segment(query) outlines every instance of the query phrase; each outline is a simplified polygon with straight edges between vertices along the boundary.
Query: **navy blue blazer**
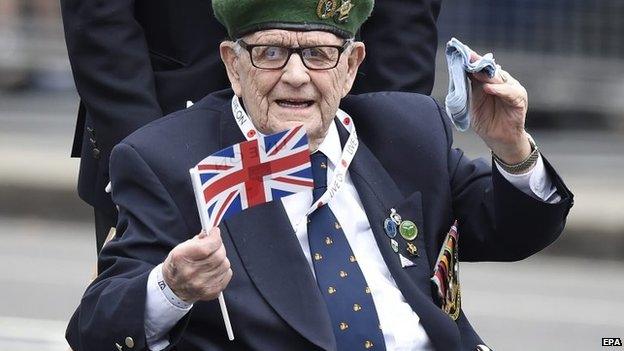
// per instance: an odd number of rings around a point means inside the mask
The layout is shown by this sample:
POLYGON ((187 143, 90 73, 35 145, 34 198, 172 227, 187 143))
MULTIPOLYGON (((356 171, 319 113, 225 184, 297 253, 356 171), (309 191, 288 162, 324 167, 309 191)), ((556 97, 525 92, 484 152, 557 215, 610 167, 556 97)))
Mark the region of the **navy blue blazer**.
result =
MULTIPOLYGON (((561 196, 559 204, 547 204, 522 193, 483 160, 471 161, 459 150, 452 148, 452 133, 447 117, 431 97, 407 93, 373 93, 346 97, 341 107, 352 116, 357 126, 361 143, 350 168, 351 177, 359 194, 384 260, 406 300, 418 315, 436 350, 473 350, 481 341, 463 314, 454 322, 433 302, 429 279, 443 239, 455 219, 459 220, 459 254, 462 261, 514 261, 530 256, 553 242, 561 232, 572 203, 572 195, 547 161, 546 167, 561 196), (391 208, 396 208, 401 215, 416 222, 422 234, 418 237, 421 254, 414 267, 402 268, 398 255, 393 252, 383 229, 383 222, 391 208)), ((126 337, 133 337, 136 350, 145 349, 144 314, 147 278, 152 268, 163 261, 173 247, 197 234, 201 229, 188 170, 207 155, 244 139, 233 118, 230 106, 231 89, 208 96, 190 108, 153 122, 137 131, 116 146, 111 156, 112 196, 119 209, 118 236, 105 247, 99 258, 100 275, 88 288, 68 327, 67 339, 75 351, 115 350, 115 342, 122 346, 126 337)), ((224 293, 237 340, 228 342, 217 301, 196 303, 191 312, 176 325, 170 334, 171 348, 185 350, 336 350, 328 314, 315 280, 280 200, 250 209, 221 224, 222 237, 235 275, 224 293)), ((346 140, 346 131, 338 127, 342 140, 346 140)))

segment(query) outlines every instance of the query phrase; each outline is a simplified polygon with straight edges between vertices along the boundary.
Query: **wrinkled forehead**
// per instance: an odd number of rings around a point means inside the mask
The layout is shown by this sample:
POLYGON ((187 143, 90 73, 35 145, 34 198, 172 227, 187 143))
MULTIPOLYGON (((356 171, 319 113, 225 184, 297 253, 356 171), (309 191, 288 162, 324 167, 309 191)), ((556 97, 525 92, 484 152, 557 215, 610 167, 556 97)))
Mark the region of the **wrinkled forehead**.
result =
POLYGON ((270 29, 268 30, 263 30, 248 34, 243 37, 243 40, 248 43, 259 44, 272 44, 286 46, 299 46, 322 45, 342 45, 345 40, 332 33, 321 31, 299 31, 276 29, 270 29))

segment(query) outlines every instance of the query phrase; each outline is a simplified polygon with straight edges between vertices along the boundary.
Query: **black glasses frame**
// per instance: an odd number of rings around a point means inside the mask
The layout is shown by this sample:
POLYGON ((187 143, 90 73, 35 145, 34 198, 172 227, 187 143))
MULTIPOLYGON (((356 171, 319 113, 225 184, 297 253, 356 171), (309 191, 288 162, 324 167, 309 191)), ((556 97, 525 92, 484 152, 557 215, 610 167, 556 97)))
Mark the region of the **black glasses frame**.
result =
POLYGON ((305 67, 310 70, 318 71, 329 70, 337 67, 342 54, 353 41, 354 40, 347 40, 341 45, 323 45, 300 47, 287 47, 278 45, 262 44, 249 44, 240 39, 235 42, 248 52, 252 65, 256 68, 266 70, 281 70, 287 65, 293 53, 297 53, 302 60, 305 67), (282 66, 273 68, 266 68, 257 66, 253 59, 252 50, 256 47, 277 47, 289 50, 288 51, 288 55, 282 66), (307 49, 322 48, 324 47, 329 47, 338 49, 338 56, 333 66, 325 68, 317 68, 309 67, 302 55, 302 51, 307 49))

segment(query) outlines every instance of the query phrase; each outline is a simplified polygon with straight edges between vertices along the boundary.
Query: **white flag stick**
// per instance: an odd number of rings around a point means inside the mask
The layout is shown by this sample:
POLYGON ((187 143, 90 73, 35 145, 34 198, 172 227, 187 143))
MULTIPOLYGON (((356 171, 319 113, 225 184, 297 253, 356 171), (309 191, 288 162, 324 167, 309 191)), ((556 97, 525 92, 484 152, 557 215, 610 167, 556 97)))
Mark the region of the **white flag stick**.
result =
MULTIPOLYGON (((196 168, 194 167, 189 170, 191 177, 196 202, 203 230, 208 234, 209 229, 211 229, 207 211, 203 199, 203 195, 201 191, 201 181, 196 168)), ((234 336, 223 293, 219 293, 218 299, 224 323, 228 335, 228 339, 233 342, 234 336)))

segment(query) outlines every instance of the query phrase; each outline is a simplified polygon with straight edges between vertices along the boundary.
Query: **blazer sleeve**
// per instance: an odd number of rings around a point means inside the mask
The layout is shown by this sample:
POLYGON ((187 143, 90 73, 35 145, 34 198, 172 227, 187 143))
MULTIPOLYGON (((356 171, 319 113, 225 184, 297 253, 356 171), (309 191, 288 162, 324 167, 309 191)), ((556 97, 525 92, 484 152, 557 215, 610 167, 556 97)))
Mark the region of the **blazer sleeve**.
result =
MULTIPOLYGON (((133 147, 124 142, 115 147, 111 156, 111 170, 113 189, 113 200, 119 207, 119 218, 116 237, 103 248, 98 261, 100 274, 87 289, 68 326, 66 337, 74 351, 83 351, 116 350, 115 344, 124 345, 125 338, 132 337, 137 350, 147 349, 144 326, 144 321, 147 281, 150 271, 165 259, 172 248, 190 238, 185 221, 173 199, 153 171, 133 147)), ((173 329, 169 334, 171 347, 179 340, 189 318, 190 312, 173 329)))
POLYGON ((114 146, 133 131, 153 120, 163 115, 157 99, 153 73, 148 48, 142 27, 134 18, 135 0, 60 0, 67 48, 77 90, 95 131, 98 146, 106 158, 114 146))
POLYGON ((543 157, 546 170, 556 187, 561 199, 558 203, 552 204, 531 197, 514 186, 501 175, 496 167, 481 159, 471 160, 460 150, 452 147, 453 141, 451 126, 446 114, 438 105, 438 110, 446 131, 448 146, 448 165, 450 177, 453 210, 455 217, 459 219, 459 258, 464 261, 517 261, 528 257, 540 251, 556 240, 564 229, 566 218, 573 204, 573 196, 551 164, 543 157))

